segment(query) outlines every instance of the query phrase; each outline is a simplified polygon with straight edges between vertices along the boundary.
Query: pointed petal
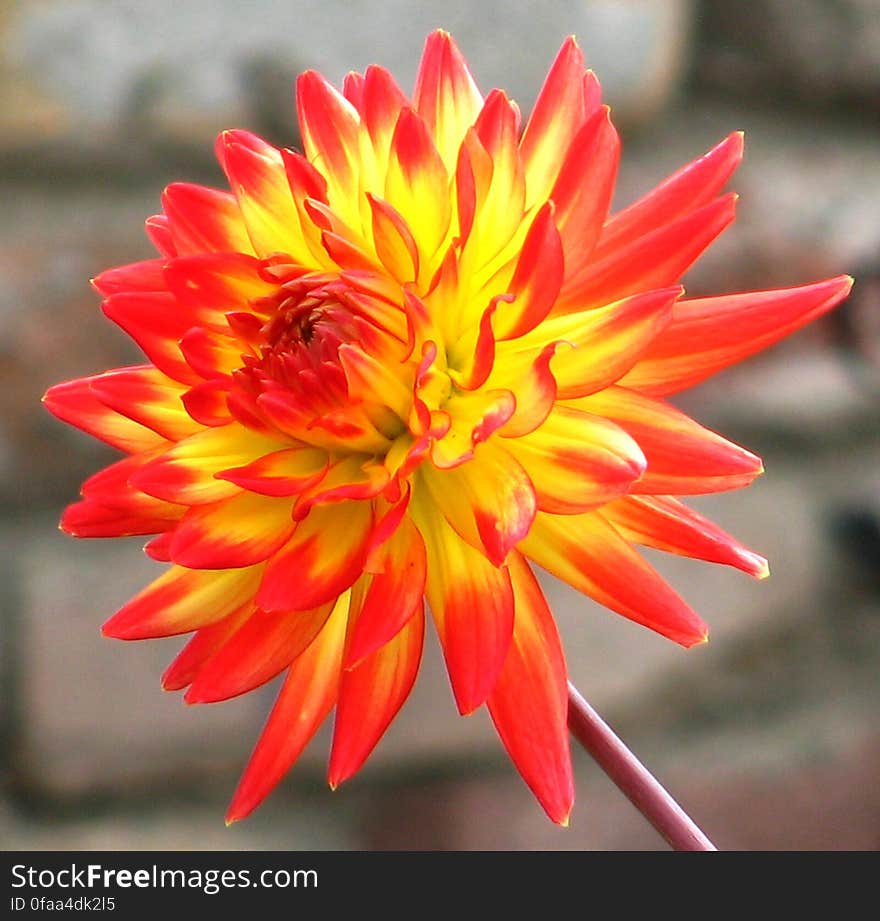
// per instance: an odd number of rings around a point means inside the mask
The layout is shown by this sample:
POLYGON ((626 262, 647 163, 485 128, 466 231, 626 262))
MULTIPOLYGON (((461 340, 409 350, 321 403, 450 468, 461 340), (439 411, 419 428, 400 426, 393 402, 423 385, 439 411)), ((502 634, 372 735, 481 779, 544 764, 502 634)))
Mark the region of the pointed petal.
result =
POLYGON ((567 277, 556 308, 561 314, 609 303, 645 290, 660 288, 674 284, 701 254, 734 219, 736 195, 727 195, 707 205, 661 226, 623 246, 614 248, 601 260, 591 260, 578 274, 567 277))
POLYGON ((181 690, 192 682, 203 666, 212 656, 254 611, 253 603, 249 601, 219 621, 198 629, 165 671, 161 680, 162 689, 169 691, 181 690))
POLYGON ((374 523, 370 502, 348 501, 339 504, 313 506, 306 518, 299 522, 291 538, 271 560, 257 598, 258 605, 269 611, 295 611, 313 608, 335 597, 351 586, 361 573, 374 523))
POLYGON ((239 821, 254 810, 277 784, 299 756, 337 700, 344 642, 348 617, 349 598, 347 594, 340 598, 323 629, 292 666, 236 790, 227 814, 227 822, 239 821))
POLYGON ((511 555, 510 572, 516 607, 513 639, 495 688, 487 701, 490 714, 507 751, 525 781, 554 823, 566 825, 574 801, 574 792, 567 723, 568 702, 566 665, 558 632, 544 596, 528 564, 518 552, 511 555))
POLYGON ((106 270, 91 280, 91 284, 102 296, 107 297, 113 294, 138 291, 143 292, 162 292, 166 290, 164 268, 167 262, 166 258, 157 258, 116 267, 106 270))
POLYGON ((219 702, 248 692, 264 684, 273 678, 300 656, 323 628, 335 604, 335 600, 313 610, 290 613, 270 613, 257 609, 205 665, 191 685, 184 698, 190 704, 219 702))
POLYGON ((129 640, 168 636, 192 631, 221 620, 250 600, 258 587, 263 566, 218 572, 187 569, 179 566, 173 566, 120 609, 101 629, 105 636, 129 640))
POLYGON ((468 128, 473 124, 483 103, 482 97, 468 69, 466 62, 451 36, 443 30, 437 30, 429 35, 426 41, 413 94, 414 107, 424 121, 448 170, 453 170, 460 145, 468 128))
POLYGON ((365 594, 357 619, 354 624, 345 660, 345 668, 351 668, 392 640, 420 608, 426 580, 426 551, 421 535, 409 518, 404 518, 393 535, 371 554, 369 567, 374 573, 365 594))
POLYGON ((416 493, 411 503, 417 525, 425 541, 428 561, 426 592, 441 642, 457 707, 462 714, 470 713, 485 701, 494 688, 508 652, 513 629, 514 601, 508 569, 493 566, 484 555, 459 538, 430 500, 416 493))
POLYGON ((614 215, 606 223, 594 255, 598 259, 629 244, 665 223, 707 204, 719 194, 741 161, 743 152, 743 132, 735 132, 702 156, 683 167, 638 201, 614 215))
POLYGON ((425 621, 423 605, 420 601, 417 611, 393 638, 343 674, 335 718, 333 738, 328 771, 328 782, 333 789, 357 772, 374 748, 408 697, 418 672, 422 652, 425 621))
POLYGON ((555 222, 555 212, 553 202, 547 202, 539 211, 531 225, 518 260, 509 291, 516 297, 510 304, 499 303, 494 324, 496 340, 516 339, 531 331, 546 318, 554 303, 561 287, 565 265, 561 238, 555 222))
POLYGON ((356 109, 316 71, 307 71, 298 77, 296 95, 297 109, 304 150, 308 160, 315 164, 327 181, 327 191, 329 203, 345 222, 354 227, 359 219, 359 206, 360 154, 359 143, 360 119, 356 109))
POLYGON ((325 451, 307 446, 299 446, 269 453, 248 464, 223 470, 216 474, 221 479, 253 492, 268 496, 294 496, 320 482, 329 467, 328 455, 325 451))
POLYGON ((630 434, 640 446, 647 460, 647 469, 631 490, 641 494, 667 494, 690 495, 714 492, 746 486, 764 470, 760 458, 699 424, 671 405, 619 387, 613 387, 574 402, 579 408, 610 419, 630 434))
POLYGON ((251 133, 244 131, 226 131, 221 134, 217 144, 218 158, 228 178, 254 250, 259 257, 268 256, 274 253, 285 253, 298 263, 309 266, 314 265, 314 259, 302 233, 300 218, 292 196, 281 154, 279 150, 251 133))
POLYGON ((186 413, 181 397, 187 388, 152 366, 139 366, 109 371, 91 378, 90 391, 107 407, 151 429, 164 438, 173 441, 188 437, 203 427, 186 413))
POLYGON ((169 501, 190 505, 200 505, 217 502, 239 494, 241 489, 232 482, 217 477, 225 468, 241 465, 264 452, 277 448, 278 443, 260 436, 237 423, 231 423, 227 426, 204 429, 178 443, 133 473, 131 482, 140 489, 152 496, 169 501))
POLYGON ((427 465, 422 469, 424 480, 436 505, 459 535, 474 547, 484 552, 490 561, 497 566, 503 565, 508 553, 528 531, 537 509, 534 487, 519 462, 495 439, 476 446, 474 460, 445 471, 427 465))
POLYGON ((534 357, 547 341, 560 343, 550 367, 556 382, 558 399, 567 399, 601 390, 617 380, 630 369, 671 320, 673 305, 682 292, 680 286, 637 294, 603 307, 546 319, 531 335, 511 342, 505 350, 499 348, 494 370, 489 380, 491 386, 508 387, 518 394, 520 390, 514 382, 521 380, 534 357))
POLYGON ((392 139, 384 198, 405 220, 419 249, 421 267, 423 275, 447 234, 451 217, 451 211, 448 175, 441 158, 422 119, 411 109, 404 109, 401 113, 392 139))
POLYGON ((177 254, 213 252, 235 252, 253 254, 253 248, 235 196, 225 191, 188 183, 173 183, 166 187, 162 197, 163 208, 168 220, 169 229, 177 254))
POLYGON ((581 51, 573 37, 569 37, 563 44, 550 70, 536 101, 524 131, 520 146, 522 158, 526 171, 528 192, 527 207, 548 197, 558 174, 562 160, 589 113, 584 88, 584 63, 581 51))
POLYGON ((747 548, 708 519, 670 496, 627 496, 603 507, 601 513, 626 540, 676 554, 733 566, 759 579, 769 576, 769 567, 765 559, 747 548))
POLYGON ((632 483, 642 475, 647 463, 639 445, 619 426, 603 418, 558 404, 539 428, 524 437, 506 440, 505 448, 522 465, 534 487, 539 510, 559 514, 578 514, 617 498, 628 491, 632 483))
POLYGON ((173 527, 184 512, 185 508, 154 500, 153 507, 125 508, 118 503, 107 505, 92 499, 85 499, 67 506, 61 517, 60 528, 64 533, 81 538, 107 538, 155 534, 173 527))
POLYGON ((566 274, 570 277, 584 270, 593 257, 593 252, 609 210, 614 189, 620 152, 620 142, 606 105, 592 115, 574 138, 552 190, 551 196, 556 208, 556 221, 563 244, 566 274))
POLYGON ((178 525, 171 546, 171 556, 175 563, 191 568, 206 569, 223 569, 249 566, 264 561, 282 547, 293 531, 294 523, 291 518, 292 500, 260 496, 249 491, 225 500, 191 508, 178 525))
POLYGON ((529 534, 518 548, 532 561, 601 604, 685 646, 706 641, 708 628, 660 576, 598 512, 575 516, 559 516, 539 513, 529 534))
POLYGON ((152 450, 166 444, 166 440, 154 431, 112 410, 99 400, 90 387, 95 378, 83 378, 62 383, 51 387, 43 397, 43 402, 47 409, 59 419, 127 453, 132 454, 152 450))
POLYGON ((621 385, 655 396, 674 393, 694 385, 720 370, 771 345, 830 310, 848 295, 853 282, 850 276, 840 276, 798 287, 681 301, 674 306, 671 323, 643 353, 638 363, 621 381, 621 385))
POLYGON ((104 314, 123 329, 141 348, 149 360, 172 379, 191 385, 199 382, 199 378, 185 362, 178 343, 188 330, 197 324, 197 319, 190 310, 183 308, 169 292, 132 292, 110 295, 101 306, 104 314))

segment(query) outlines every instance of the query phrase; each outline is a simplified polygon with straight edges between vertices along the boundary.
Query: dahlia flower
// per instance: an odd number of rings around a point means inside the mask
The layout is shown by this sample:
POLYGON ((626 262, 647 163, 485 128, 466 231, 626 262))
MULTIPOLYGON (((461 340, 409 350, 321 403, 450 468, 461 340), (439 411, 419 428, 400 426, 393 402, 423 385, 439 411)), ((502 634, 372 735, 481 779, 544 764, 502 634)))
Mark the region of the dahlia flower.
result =
POLYGON ((408 696, 421 661, 427 600, 458 710, 464 715, 485 704, 509 756, 552 820, 566 824, 573 801, 564 649, 532 566, 546 570, 611 609, 685 646, 705 641, 708 627, 639 555, 641 545, 736 567, 759 579, 767 574, 766 562, 677 498, 745 486, 762 471, 760 458, 697 423, 664 400, 827 312, 847 294, 852 280, 841 276, 797 288, 688 299, 678 279, 734 218, 735 195, 721 193, 741 157, 743 136, 735 132, 624 210, 609 213, 621 145, 598 86, 573 38, 563 44, 524 128, 516 104, 497 88, 483 97, 450 35, 439 30, 428 37, 412 98, 379 66, 348 75, 340 91, 311 70, 298 77, 296 98, 303 152, 276 148, 245 130, 224 131, 216 148, 230 191, 177 182, 166 188, 162 213, 146 221, 158 257, 106 271, 93 280, 107 315, 141 346, 146 362, 51 387, 44 401, 54 415, 121 450, 126 456, 84 482, 81 499, 63 512, 62 529, 77 537, 152 535, 145 552, 170 566, 105 624, 104 634, 128 640, 193 633, 162 679, 165 689, 184 689, 188 703, 223 701, 287 674, 231 803, 229 821, 248 815, 279 781, 335 707, 328 780, 333 788, 359 770, 408 696))

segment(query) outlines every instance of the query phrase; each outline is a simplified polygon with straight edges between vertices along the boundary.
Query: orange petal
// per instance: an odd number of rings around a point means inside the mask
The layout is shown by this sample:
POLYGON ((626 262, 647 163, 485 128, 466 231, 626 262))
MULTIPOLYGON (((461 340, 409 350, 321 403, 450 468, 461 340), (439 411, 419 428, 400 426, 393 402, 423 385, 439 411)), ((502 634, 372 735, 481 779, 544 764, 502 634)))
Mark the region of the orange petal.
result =
POLYGON ((721 191, 742 159, 743 149, 743 132, 735 132, 702 156, 683 167, 638 201, 614 215, 607 221, 593 257, 599 259, 649 233, 658 227, 707 204, 721 191))
POLYGON ((211 658, 200 671, 183 698, 190 704, 219 702, 248 692, 272 679, 297 658, 317 636, 325 624, 335 603, 335 600, 314 610, 291 613, 268 613, 257 609, 211 658))
POLYGON ((461 714, 470 713, 485 701, 494 688, 508 652, 513 629, 514 602, 508 569, 496 567, 481 553, 459 538, 430 500, 416 493, 411 503, 417 525, 425 541, 428 561, 426 592, 441 642, 456 703, 461 714))
POLYGON ((227 192, 194 184, 178 182, 170 184, 164 191, 162 198, 163 209, 168 220, 168 227, 177 254, 183 255, 193 253, 234 252, 252 254, 253 248, 235 196, 227 192))
POLYGON ((297 110, 305 155, 317 167, 327 181, 328 202, 346 223, 354 227, 359 219, 359 182, 360 178, 359 117, 354 107, 316 71, 308 71, 298 76, 296 93, 297 110))
POLYGON ((560 313, 575 311, 616 301, 642 291, 673 285, 701 254, 734 219, 736 195, 727 195, 707 205, 659 227, 627 244, 613 249, 601 260, 592 260, 577 274, 567 277, 556 308, 560 313))
POLYGON ((547 202, 539 211, 531 225, 518 260, 510 286, 510 292, 515 296, 511 303, 499 303, 494 326, 496 340, 516 339, 531 331, 546 318, 556 299, 562 284, 565 265, 561 238, 555 222, 554 202, 547 202))
POLYGON ((613 194, 620 152, 620 140, 611 121, 608 107, 602 107, 589 118, 573 139, 551 193, 556 209, 556 221, 563 244, 566 274, 570 277, 582 271, 588 264, 608 213, 613 194))
POLYGON ((260 496, 250 492, 245 493, 218 502, 192 507, 178 524, 171 546, 171 556, 175 563, 186 567, 202 569, 224 569, 250 566, 266 560, 282 547, 295 527, 291 517, 292 500, 260 496))
POLYGON ((575 516, 557 516, 539 512, 529 534, 518 548, 532 561, 605 606, 685 646, 706 641, 708 631, 706 625, 611 525, 597 511, 575 516))
POLYGON ((339 504, 313 506, 306 518, 299 522, 290 539, 271 560, 257 598, 258 605, 269 611, 289 611, 306 610, 324 603, 349 588, 361 573, 373 524, 373 513, 369 502, 347 501, 339 504))
POLYGON ((258 256, 268 256, 274 253, 285 253, 301 265, 314 266, 315 260, 303 234, 299 214, 292 196, 283 160, 279 150, 251 133, 244 131, 226 131, 221 134, 217 143, 218 158, 229 180, 254 250, 258 256))
POLYGON ((536 511, 535 489, 520 463, 495 439, 476 446, 474 459, 452 469, 440 470, 428 465, 422 468, 422 475, 436 505, 459 535, 474 547, 483 551, 491 562, 498 566, 503 564, 509 552, 528 531, 536 511))
POLYGON ((733 566, 759 579, 769 576, 769 567, 765 559, 747 548, 708 519, 670 496, 627 496, 605 506, 600 512, 626 540, 685 556, 733 566))
POLYGON ((193 631, 223 619, 252 598, 258 586, 263 570, 262 566, 217 572, 188 569, 174 565, 120 609, 101 629, 105 636, 129 640, 168 636, 193 631))
POLYGON ((333 789, 357 772, 369 755, 409 695, 418 672, 422 652, 425 621, 423 605, 420 600, 418 609, 399 632, 390 640, 343 674, 335 718, 333 738, 328 771, 328 782, 333 789))
POLYGON ((166 440, 151 429, 120 414, 103 404, 92 391, 91 384, 95 378, 82 378, 53 386, 44 395, 43 402, 47 409, 59 419, 129 454, 156 449, 166 444, 166 440))
POLYGON ((548 197, 570 145, 590 112, 587 107, 588 101, 595 104, 595 99, 588 100, 584 91, 584 63, 581 51, 573 37, 569 37, 563 44, 550 70, 536 101, 522 137, 520 148, 526 173, 528 190, 527 207, 548 197))
POLYGON ((850 276, 839 276, 823 281, 798 287, 681 301, 673 307, 672 322, 643 353, 638 363, 620 382, 624 386, 655 396, 674 393, 698 383, 718 371, 772 344, 827 312, 847 296, 854 281, 850 276))
POLYGON ((547 319, 531 334, 506 344, 506 348, 499 347, 494 369, 489 381, 491 386, 508 387, 518 394, 522 390, 514 384, 525 375, 529 366, 548 341, 561 344, 552 361, 551 370, 556 382, 558 399, 567 399, 601 390, 618 379, 635 365, 644 351, 670 321, 674 302, 681 294, 680 286, 637 294, 607 306, 547 319))
POLYGON ((204 429, 180 441, 167 451, 159 455, 133 474, 130 482, 151 496, 188 505, 200 505, 217 502, 240 493, 239 486, 218 476, 225 468, 243 465, 262 453, 276 449, 279 443, 263 437, 235 423, 226 426, 204 429))
POLYGON ((507 439, 505 448, 525 469, 534 487, 539 509, 557 514, 574 514, 583 512, 615 499, 628 491, 632 483, 642 475, 647 463, 639 446, 623 429, 606 419, 562 405, 556 405, 540 428, 523 437, 507 439))
POLYGON ((350 669, 389 642, 409 621, 420 608, 426 579, 426 555, 424 543, 418 530, 409 518, 404 518, 392 536, 371 554, 368 568, 375 573, 368 586, 352 631, 344 665, 350 669))
POLYGON ((198 319, 189 309, 184 309, 169 292, 133 292, 110 295, 101 306, 104 314, 123 329, 140 347, 152 363, 173 379, 191 385, 199 382, 199 378, 183 359, 178 343, 189 329, 197 325, 198 319))
POLYGON ((166 258, 158 258, 124 265, 106 270, 91 280, 91 284, 102 296, 107 297, 113 294, 129 292, 162 292, 166 290, 164 268, 167 262, 166 258))
POLYGON ((187 388, 152 366, 140 366, 113 370, 90 378, 90 390, 107 407, 151 429, 164 438, 173 441, 188 437, 203 427, 190 417, 182 402, 182 396, 187 388))
POLYGON ((494 690, 487 701, 490 714, 507 751, 525 781, 554 823, 566 825, 574 801, 574 793, 567 724, 568 703, 566 666, 559 636, 551 613, 541 590, 528 564, 519 553, 513 553, 509 566, 516 608, 512 642, 494 690))
POLYGON ((451 170, 454 166, 460 145, 468 128, 473 124, 482 105, 482 97, 455 42, 447 31, 437 30, 429 35, 426 40, 413 95, 414 107, 426 124, 447 169, 451 170))
POLYGON ((266 454, 248 464, 223 470, 216 474, 220 479, 228 481, 253 492, 268 496, 293 496, 313 486, 321 480, 328 469, 329 461, 327 453, 322 450, 303 445, 266 454))
POLYGON ((574 402, 578 408, 609 418, 630 434, 640 446, 647 460, 647 469, 631 490, 643 494, 667 494, 689 495, 714 492, 746 486, 764 470, 760 458, 700 425, 679 410, 668 404, 619 387, 614 387, 574 402))
POLYGON ((253 603, 249 601, 221 620, 199 629, 195 633, 171 663, 162 676, 161 683, 164 690, 171 691, 183 689, 191 683, 203 666, 211 657, 254 611, 253 603))
POLYGON ((404 109, 401 113, 392 139, 384 197, 404 218, 419 248, 423 275, 446 237, 451 217, 451 210, 448 174, 424 122, 412 109, 404 109))
POLYGON ((295 762, 337 700, 343 651, 348 617, 349 598, 347 594, 340 598, 323 629, 291 667, 274 706, 236 790, 227 814, 228 823, 244 818, 257 807, 295 762))

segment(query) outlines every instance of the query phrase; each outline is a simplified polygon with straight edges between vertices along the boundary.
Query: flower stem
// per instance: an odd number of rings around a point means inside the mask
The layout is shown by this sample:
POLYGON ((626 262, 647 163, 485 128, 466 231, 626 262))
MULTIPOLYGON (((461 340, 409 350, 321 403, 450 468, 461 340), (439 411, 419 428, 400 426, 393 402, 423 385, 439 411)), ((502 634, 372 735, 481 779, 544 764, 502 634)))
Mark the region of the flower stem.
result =
POLYGON ((715 851, 715 847, 678 804, 633 754, 569 681, 569 708, 568 723, 572 734, 673 849, 683 851, 715 851))

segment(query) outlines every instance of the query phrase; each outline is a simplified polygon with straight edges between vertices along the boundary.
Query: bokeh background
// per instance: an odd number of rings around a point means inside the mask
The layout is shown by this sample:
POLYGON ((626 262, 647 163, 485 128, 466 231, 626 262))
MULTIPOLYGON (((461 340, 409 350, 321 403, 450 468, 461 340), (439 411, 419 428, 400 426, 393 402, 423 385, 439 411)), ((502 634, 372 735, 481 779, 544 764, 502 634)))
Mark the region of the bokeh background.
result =
POLYGON ((848 271, 858 277, 854 295, 841 311, 680 399, 697 418, 763 455, 768 473, 752 488, 698 503, 770 559, 774 575, 765 582, 696 561, 656 559, 656 563, 713 627, 712 643, 688 653, 550 582, 546 585, 562 628, 573 680, 723 849, 875 849, 880 843, 880 466, 880 3, 876 0, 544 0, 540 3, 382 0, 5 0, 0 9, 0 726, 0 840, 4 849, 181 848, 651 849, 665 846, 584 753, 575 750, 578 800, 569 831, 552 827, 509 764, 485 714, 457 717, 433 636, 414 695, 361 774, 334 794, 322 784, 329 734, 324 730, 276 793, 253 818, 226 830, 222 813, 274 695, 271 686, 228 704, 191 709, 159 688, 159 676, 181 641, 124 644, 100 638, 99 625, 159 570, 139 552, 142 541, 76 542, 57 533, 56 520, 84 477, 112 460, 110 450, 51 419, 38 402, 49 384, 139 360, 133 346, 102 315, 87 280, 103 268, 151 255, 141 222, 157 209, 161 187, 172 179, 222 183, 210 151, 217 130, 244 126, 285 145, 297 145, 292 84, 298 71, 314 66, 338 82, 347 70, 381 62, 410 87, 425 34, 440 25, 454 32, 482 88, 505 86, 527 111, 564 36, 575 33, 602 82, 625 141, 617 205, 624 205, 735 129, 746 129, 748 155, 733 185, 741 196, 740 218, 686 279, 692 293, 789 285, 848 271))

